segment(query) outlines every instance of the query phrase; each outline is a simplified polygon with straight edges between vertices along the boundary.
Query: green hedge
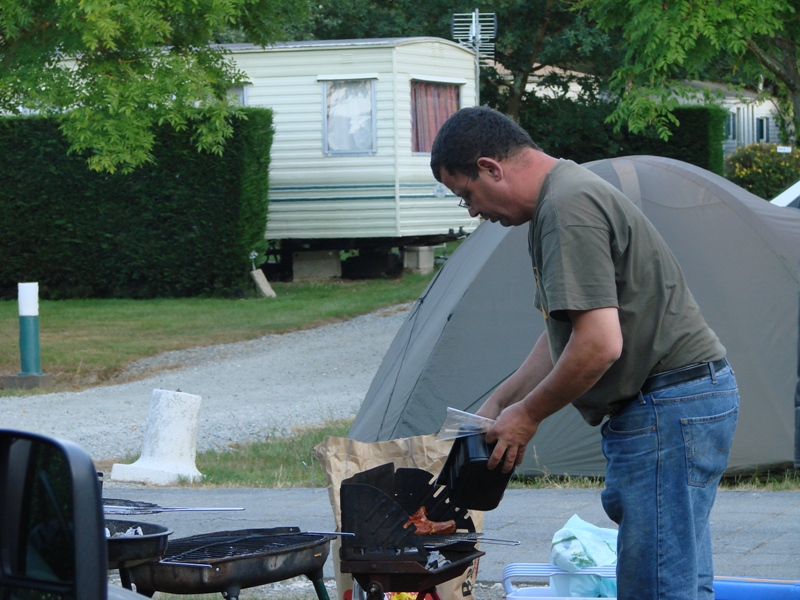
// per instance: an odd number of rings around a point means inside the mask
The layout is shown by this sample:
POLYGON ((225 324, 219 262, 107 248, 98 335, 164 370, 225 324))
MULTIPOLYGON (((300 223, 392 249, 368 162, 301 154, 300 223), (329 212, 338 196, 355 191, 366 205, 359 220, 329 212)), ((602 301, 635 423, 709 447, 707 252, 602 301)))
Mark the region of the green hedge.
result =
POLYGON ((264 252, 267 206, 269 153, 272 141, 272 112, 264 109, 246 109, 246 118, 234 121, 235 132, 222 156, 198 152, 187 133, 160 128, 154 150, 155 163, 126 174, 89 172, 83 157, 68 153, 68 144, 52 120, 36 117, 0 119, 0 257, 0 298, 15 298, 17 282, 38 281, 41 298, 143 298, 233 294, 247 286, 251 251, 264 252))
POLYGON ((792 146, 790 152, 777 152, 777 144, 769 144, 759 143, 739 148, 726 159, 726 178, 763 199, 770 200, 800 179, 800 150, 792 146))
POLYGON ((552 98, 529 95, 525 99, 520 112, 520 124, 543 150, 553 156, 572 160, 578 163, 583 163, 623 155, 623 137, 613 131, 613 126, 604 122, 614 108, 606 102, 578 102, 563 98, 552 98))
POLYGON ((590 103, 578 102, 562 98, 546 98, 528 95, 521 110, 520 123, 543 149, 553 156, 566 158, 582 163, 621 156, 638 155, 654 155, 675 158, 698 166, 720 175, 724 173, 723 145, 725 110, 715 106, 689 106, 676 109, 674 113, 680 122, 667 143, 651 133, 633 135, 625 129, 617 133, 606 120, 613 110, 612 104, 599 101, 590 103))
POLYGON ((718 106, 684 106, 674 110, 673 115, 681 122, 667 142, 653 135, 645 136, 625 135, 626 143, 626 154, 649 154, 677 159, 695 165, 722 176, 724 172, 724 125, 728 112, 718 106))

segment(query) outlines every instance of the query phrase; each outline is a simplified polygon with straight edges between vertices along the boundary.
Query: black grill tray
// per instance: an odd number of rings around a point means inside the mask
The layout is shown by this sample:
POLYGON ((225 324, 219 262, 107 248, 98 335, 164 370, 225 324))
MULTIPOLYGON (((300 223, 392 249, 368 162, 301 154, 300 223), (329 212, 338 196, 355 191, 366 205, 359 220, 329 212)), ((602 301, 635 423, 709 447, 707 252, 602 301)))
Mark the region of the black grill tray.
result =
POLYGON ((460 437, 455 439, 444 466, 437 480, 437 484, 446 486, 450 489, 449 499, 457 506, 473 510, 488 511, 497 507, 514 472, 514 469, 507 473, 502 472, 499 465, 494 469, 488 469, 487 463, 495 444, 487 445, 484 432, 460 437))

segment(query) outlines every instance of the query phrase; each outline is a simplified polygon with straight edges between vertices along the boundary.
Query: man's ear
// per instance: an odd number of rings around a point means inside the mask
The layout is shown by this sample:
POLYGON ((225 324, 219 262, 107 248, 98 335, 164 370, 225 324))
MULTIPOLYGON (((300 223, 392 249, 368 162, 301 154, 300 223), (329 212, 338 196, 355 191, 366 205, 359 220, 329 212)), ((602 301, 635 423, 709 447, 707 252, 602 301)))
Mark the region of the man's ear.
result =
POLYGON ((485 157, 480 157, 476 162, 476 164, 480 170, 484 171, 490 178, 498 181, 503 178, 503 168, 502 164, 493 158, 485 157))

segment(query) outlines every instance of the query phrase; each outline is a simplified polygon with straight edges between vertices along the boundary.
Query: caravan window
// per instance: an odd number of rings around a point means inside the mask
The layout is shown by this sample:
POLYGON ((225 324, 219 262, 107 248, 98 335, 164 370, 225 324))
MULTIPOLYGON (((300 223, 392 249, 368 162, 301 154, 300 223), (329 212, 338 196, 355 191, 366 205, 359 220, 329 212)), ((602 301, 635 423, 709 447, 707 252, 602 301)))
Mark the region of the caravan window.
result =
POLYGON ((756 118, 756 141, 759 142, 766 143, 770 142, 769 127, 769 118, 756 118))
POLYGON ((248 95, 247 90, 249 86, 241 85, 231 87, 227 91, 227 96, 229 100, 235 101, 241 106, 248 106, 248 95))
POLYGON ((363 155, 376 154, 377 148, 375 97, 375 80, 368 80, 340 80, 323 82, 324 88, 324 109, 323 152, 327 155, 363 155))
POLYGON ((435 136, 446 119, 459 109, 459 85, 412 80, 411 84, 412 106, 412 152, 417 153, 430 153, 435 136))

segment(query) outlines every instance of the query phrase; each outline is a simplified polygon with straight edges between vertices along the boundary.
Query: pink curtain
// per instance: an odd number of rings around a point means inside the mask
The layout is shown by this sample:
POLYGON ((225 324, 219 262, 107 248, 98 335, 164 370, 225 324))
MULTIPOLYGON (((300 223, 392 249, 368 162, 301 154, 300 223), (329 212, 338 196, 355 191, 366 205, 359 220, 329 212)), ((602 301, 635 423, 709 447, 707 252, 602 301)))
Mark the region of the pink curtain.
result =
POLYGON ((458 85, 412 81, 412 152, 430 152, 433 141, 440 127, 448 117, 459 109, 459 89, 458 85))

